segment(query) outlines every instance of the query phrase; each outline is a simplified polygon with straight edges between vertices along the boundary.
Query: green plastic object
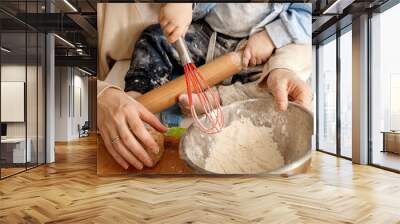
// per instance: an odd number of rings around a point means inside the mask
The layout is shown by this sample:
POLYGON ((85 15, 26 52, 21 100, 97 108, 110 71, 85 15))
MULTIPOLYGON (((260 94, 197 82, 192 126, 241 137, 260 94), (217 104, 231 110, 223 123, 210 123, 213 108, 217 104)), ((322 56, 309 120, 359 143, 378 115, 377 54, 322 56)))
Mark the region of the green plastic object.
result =
POLYGON ((179 138, 186 132, 186 128, 176 127, 173 127, 169 128, 165 135, 168 136, 179 138))

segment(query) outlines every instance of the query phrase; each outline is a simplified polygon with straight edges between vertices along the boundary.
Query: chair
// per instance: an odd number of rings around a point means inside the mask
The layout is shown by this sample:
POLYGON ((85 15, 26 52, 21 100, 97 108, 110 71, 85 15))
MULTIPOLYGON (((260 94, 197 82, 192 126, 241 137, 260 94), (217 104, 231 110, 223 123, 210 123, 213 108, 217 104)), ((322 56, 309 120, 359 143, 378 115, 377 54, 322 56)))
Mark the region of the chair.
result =
POLYGON ((89 121, 85 121, 84 125, 83 125, 80 127, 79 123, 78 126, 79 138, 83 137, 87 137, 89 135, 90 125, 89 121))

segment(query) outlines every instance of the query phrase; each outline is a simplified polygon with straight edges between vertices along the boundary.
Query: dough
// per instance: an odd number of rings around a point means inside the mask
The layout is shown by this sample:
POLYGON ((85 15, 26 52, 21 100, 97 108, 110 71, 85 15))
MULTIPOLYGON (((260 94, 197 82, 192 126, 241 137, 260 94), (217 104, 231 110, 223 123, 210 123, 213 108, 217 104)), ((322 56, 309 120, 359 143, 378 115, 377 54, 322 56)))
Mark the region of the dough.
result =
POLYGON ((152 149, 148 148, 145 147, 145 149, 148 153, 153 162, 153 167, 159 162, 164 152, 164 135, 161 133, 152 128, 150 128, 148 127, 147 129, 158 145, 159 147, 159 151, 158 153, 154 153, 152 149))
POLYGON ((273 139, 272 128, 261 126, 255 126, 249 118, 243 118, 233 121, 230 125, 226 127, 219 133, 213 136, 214 142, 209 150, 209 154, 205 162, 205 169, 212 172, 222 174, 255 174, 274 170, 283 166, 284 164, 284 159, 277 147, 277 143, 273 139))

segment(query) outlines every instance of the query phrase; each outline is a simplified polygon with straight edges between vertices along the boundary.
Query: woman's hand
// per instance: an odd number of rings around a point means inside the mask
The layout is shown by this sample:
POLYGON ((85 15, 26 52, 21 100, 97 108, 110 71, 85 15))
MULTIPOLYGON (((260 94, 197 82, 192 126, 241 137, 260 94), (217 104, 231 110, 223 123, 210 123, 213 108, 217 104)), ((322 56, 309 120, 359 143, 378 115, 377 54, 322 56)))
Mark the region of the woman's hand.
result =
POLYGON ((170 43, 174 43, 177 39, 185 34, 192 20, 192 3, 167 3, 161 7, 159 18, 159 22, 164 34, 167 38, 170 43))
POLYGON ((288 102, 291 101, 301 105, 311 110, 312 104, 312 91, 309 85, 301 79, 297 77, 295 73, 289 70, 285 69, 276 69, 271 71, 266 81, 267 87, 274 97, 277 110, 280 111, 285 111, 288 106, 288 102))
POLYGON ((142 105, 130 97, 120 90, 112 88, 108 88, 98 99, 98 126, 105 145, 108 151, 117 163, 126 169, 131 165, 140 170, 145 166, 151 166, 153 162, 148 154, 145 150, 144 147, 152 149, 156 154, 160 148, 146 129, 144 125, 144 121, 160 132, 164 132, 168 129, 160 123, 156 116, 149 111, 142 105))
POLYGON ((265 30, 264 30, 250 36, 249 40, 248 40, 243 53, 243 65, 245 68, 249 65, 254 66, 262 64, 266 62, 272 54, 275 48, 275 46, 272 41, 268 34, 265 30))

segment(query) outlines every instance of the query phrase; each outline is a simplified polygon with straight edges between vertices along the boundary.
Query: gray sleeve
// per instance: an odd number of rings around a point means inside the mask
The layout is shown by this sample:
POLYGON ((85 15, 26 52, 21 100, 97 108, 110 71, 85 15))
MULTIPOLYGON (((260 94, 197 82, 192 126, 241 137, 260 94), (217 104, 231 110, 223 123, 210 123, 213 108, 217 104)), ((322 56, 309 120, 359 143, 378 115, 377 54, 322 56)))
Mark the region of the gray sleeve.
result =
POLYGON ((216 3, 194 3, 193 6, 193 21, 195 21, 203 18, 214 8, 216 3))

